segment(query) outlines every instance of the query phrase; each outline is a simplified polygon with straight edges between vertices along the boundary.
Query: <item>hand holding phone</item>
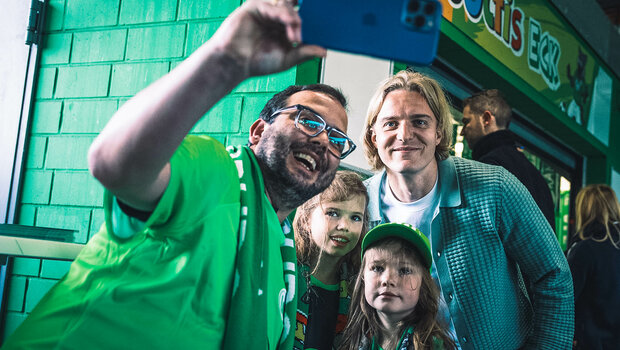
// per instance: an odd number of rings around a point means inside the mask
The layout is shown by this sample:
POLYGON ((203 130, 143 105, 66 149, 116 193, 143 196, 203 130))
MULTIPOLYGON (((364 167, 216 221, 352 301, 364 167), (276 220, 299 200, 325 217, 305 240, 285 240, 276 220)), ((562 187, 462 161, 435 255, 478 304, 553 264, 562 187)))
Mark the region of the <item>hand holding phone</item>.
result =
POLYGON ((309 44, 315 44, 331 49, 420 65, 429 65, 435 57, 438 44, 442 9, 439 0, 300 0, 299 14, 302 20, 302 42, 309 44))

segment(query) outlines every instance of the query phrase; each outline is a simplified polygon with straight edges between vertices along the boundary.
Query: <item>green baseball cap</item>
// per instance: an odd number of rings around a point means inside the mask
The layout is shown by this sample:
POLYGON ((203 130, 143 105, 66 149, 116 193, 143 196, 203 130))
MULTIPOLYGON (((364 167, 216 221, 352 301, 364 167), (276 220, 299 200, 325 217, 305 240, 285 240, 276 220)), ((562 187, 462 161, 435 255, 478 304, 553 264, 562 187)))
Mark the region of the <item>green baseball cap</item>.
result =
POLYGON ((423 260, 424 266, 430 269, 432 265, 432 258, 430 250, 430 244, 428 238, 418 229, 409 224, 391 223, 385 223, 375 227, 368 232, 363 239, 361 246, 361 254, 363 258, 364 253, 368 247, 381 240, 390 237, 395 237, 403 239, 411 243, 416 248, 417 248, 423 260))

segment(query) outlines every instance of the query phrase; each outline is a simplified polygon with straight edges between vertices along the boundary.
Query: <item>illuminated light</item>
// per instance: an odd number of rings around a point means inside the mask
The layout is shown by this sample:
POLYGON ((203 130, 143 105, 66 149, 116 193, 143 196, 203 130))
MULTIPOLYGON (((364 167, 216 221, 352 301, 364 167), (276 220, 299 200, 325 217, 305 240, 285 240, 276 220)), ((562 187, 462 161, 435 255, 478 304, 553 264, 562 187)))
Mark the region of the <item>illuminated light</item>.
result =
POLYGON ((560 180, 560 191, 562 192, 566 192, 570 191, 571 187, 571 185, 570 181, 563 177, 561 177, 560 180))
POLYGON ((455 155, 455 156, 460 157, 462 157, 463 152, 464 148, 464 144, 462 142, 458 142, 454 145, 455 155))

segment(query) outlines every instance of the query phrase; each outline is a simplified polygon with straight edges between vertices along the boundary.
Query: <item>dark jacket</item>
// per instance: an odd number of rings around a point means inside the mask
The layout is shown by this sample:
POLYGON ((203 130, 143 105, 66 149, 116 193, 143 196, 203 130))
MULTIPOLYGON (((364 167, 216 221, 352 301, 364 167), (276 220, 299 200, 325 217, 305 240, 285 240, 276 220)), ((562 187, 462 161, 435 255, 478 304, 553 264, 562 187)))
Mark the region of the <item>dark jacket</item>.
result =
POLYGON ((505 130, 501 130, 485 136, 478 141, 472 153, 472 158, 483 163, 502 166, 515 176, 519 181, 525 185, 554 231, 555 231, 555 206, 547 183, 540 173, 521 152, 517 150, 517 146, 514 135, 511 131, 505 130))
MULTIPOLYGON (((620 249, 615 248, 609 240, 602 242, 597 242, 592 239, 577 242, 569 251, 568 260, 573 278, 575 298, 575 338, 578 349, 598 350, 607 349, 618 349, 620 345, 620 249)), ((598 222, 587 226, 583 232, 586 237, 592 236, 599 239, 605 236, 605 227, 598 222)), ((620 238, 617 232, 611 235, 617 242, 620 238)))

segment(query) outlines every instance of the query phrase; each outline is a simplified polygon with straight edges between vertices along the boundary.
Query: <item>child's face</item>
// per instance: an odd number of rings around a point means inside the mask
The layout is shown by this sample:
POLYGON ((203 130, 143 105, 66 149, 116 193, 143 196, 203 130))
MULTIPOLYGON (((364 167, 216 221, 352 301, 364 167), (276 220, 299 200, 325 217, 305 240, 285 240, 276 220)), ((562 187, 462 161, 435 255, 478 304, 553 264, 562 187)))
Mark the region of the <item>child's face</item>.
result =
POLYGON ((311 233, 311 238, 316 245, 322 249, 324 254, 336 257, 343 257, 355 247, 359 240, 362 228, 365 209, 366 204, 364 195, 357 195, 346 201, 338 202, 324 202, 317 206, 312 212, 310 217, 311 233))
POLYGON ((417 305, 422 278, 422 267, 411 257, 391 253, 400 249, 400 244, 395 242, 381 248, 384 249, 370 248, 365 253, 365 265, 363 269, 363 275, 365 287, 365 296, 367 303, 377 311, 379 317, 384 324, 393 324, 403 319, 411 313, 417 305))

